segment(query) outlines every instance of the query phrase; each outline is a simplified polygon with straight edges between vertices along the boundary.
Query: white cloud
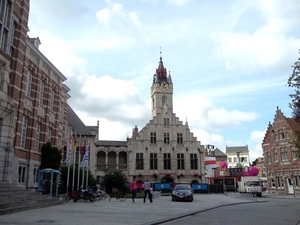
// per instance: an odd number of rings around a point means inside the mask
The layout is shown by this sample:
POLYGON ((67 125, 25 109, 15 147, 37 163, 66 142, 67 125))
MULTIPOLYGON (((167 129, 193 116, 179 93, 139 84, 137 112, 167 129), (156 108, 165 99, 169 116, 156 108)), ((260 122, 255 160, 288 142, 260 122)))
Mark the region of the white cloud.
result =
POLYGON ((99 10, 96 14, 96 16, 99 22, 103 24, 104 26, 108 26, 108 25, 110 18, 110 13, 108 9, 106 7, 105 9, 99 10))
POLYGON ((300 39, 295 40, 295 37, 290 35, 291 30, 296 29, 300 24, 300 19, 294 15, 295 8, 300 9, 300 3, 292 3, 286 4, 279 1, 257 1, 242 7, 233 8, 234 10, 229 18, 235 17, 233 24, 236 24, 239 18, 248 10, 252 7, 256 5, 256 10, 260 11, 261 21, 265 23, 253 32, 245 31, 234 31, 234 26, 230 26, 229 30, 225 28, 221 31, 212 31, 210 37, 216 44, 216 51, 221 60, 224 60, 227 69, 240 70, 238 69, 246 70, 251 73, 252 72, 257 71, 261 68, 276 70, 284 64, 286 66, 288 62, 287 60, 294 56, 294 54, 291 55, 291 50, 296 48, 295 43, 300 43, 300 39), (283 10, 286 14, 281 14, 283 10))
POLYGON ((180 6, 185 4, 190 0, 167 0, 168 3, 173 4, 180 6))
POLYGON ((251 122, 256 120, 259 116, 254 112, 243 112, 239 110, 228 110, 224 108, 215 106, 210 100, 200 95, 196 94, 192 94, 179 99, 176 99, 174 104, 175 112, 181 119, 187 117, 189 123, 204 128, 208 128, 217 130, 230 129, 234 129, 241 126, 245 122, 251 122))
POLYGON ((265 134, 266 131, 253 131, 251 134, 251 138, 250 136, 251 141, 257 142, 260 141, 262 142, 263 138, 264 138, 265 134))
POLYGON ((46 33, 41 33, 40 36, 41 44, 39 48, 51 62, 56 67, 68 78, 72 77, 81 73, 84 68, 86 64, 86 60, 84 58, 80 58, 74 55, 74 54, 71 47, 68 43, 64 42, 57 38, 46 33))

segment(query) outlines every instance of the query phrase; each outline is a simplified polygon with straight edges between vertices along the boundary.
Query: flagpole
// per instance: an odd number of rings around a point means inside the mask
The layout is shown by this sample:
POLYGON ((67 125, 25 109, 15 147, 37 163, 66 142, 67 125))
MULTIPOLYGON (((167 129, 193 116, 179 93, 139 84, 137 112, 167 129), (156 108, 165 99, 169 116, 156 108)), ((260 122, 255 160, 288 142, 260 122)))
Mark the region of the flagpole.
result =
POLYGON ((74 138, 75 136, 74 145, 74 153, 73 168, 73 172, 72 187, 72 192, 74 192, 74 188, 75 178, 74 180, 75 176, 75 169, 76 155, 77 138, 76 137, 76 131, 75 129, 75 133, 74 138))
POLYGON ((70 134, 68 142, 68 145, 67 156, 65 160, 66 163, 68 163, 68 167, 67 180, 67 184, 66 193, 70 192, 69 191, 68 188, 69 190, 69 183, 70 169, 70 165, 72 150, 72 141, 73 137, 72 132, 72 127, 70 130, 70 134))
POLYGON ((84 174, 85 176, 84 171, 85 173, 84 168, 85 168, 84 165, 84 157, 86 149, 86 138, 85 136, 83 151, 83 156, 82 163, 81 163, 83 171, 82 176, 82 186, 84 186, 84 174))
POLYGON ((88 186, 88 170, 89 162, 88 164, 89 159, 88 161, 89 157, 89 150, 90 146, 89 145, 89 141, 86 142, 88 143, 87 147, 85 159, 86 163, 86 167, 87 171, 86 176, 86 186, 88 186))
POLYGON ((82 145, 81 138, 81 133, 80 135, 79 144, 80 142, 79 147, 78 156, 79 154, 78 158, 79 156, 78 161, 78 176, 77 180, 78 178, 77 183, 77 189, 80 190, 79 188, 80 186, 79 187, 80 181, 79 183, 80 178, 79 180, 80 176, 80 158, 82 145))

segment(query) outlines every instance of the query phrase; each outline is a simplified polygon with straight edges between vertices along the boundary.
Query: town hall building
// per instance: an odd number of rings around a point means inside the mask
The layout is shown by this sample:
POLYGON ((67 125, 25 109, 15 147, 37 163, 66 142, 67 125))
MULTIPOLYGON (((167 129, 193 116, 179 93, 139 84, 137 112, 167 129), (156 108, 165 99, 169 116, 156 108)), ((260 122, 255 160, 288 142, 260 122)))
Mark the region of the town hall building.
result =
POLYGON ((190 130, 187 122, 180 121, 173 111, 173 85, 171 75, 167 71, 163 64, 162 57, 160 57, 159 65, 153 77, 151 90, 152 114, 152 119, 139 131, 137 125, 133 130, 132 136, 125 141, 100 141, 96 142, 95 174, 98 178, 103 175, 105 170, 110 169, 115 169, 122 170, 128 181, 131 181, 135 176, 137 181, 142 183, 148 178, 150 182, 171 183, 201 183, 204 179, 204 167, 203 152, 204 148, 190 130))

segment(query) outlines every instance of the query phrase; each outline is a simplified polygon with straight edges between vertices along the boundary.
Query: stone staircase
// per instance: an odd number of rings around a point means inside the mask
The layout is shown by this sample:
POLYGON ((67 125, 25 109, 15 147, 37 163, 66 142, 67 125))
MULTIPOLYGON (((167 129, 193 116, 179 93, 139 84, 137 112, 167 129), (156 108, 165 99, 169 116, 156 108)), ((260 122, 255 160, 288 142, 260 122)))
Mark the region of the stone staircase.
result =
POLYGON ((35 190, 26 189, 18 187, 5 181, 0 181, 0 216, 3 215, 23 211, 40 208, 63 204, 65 202, 57 198, 52 198, 48 195, 44 195, 40 192, 36 192, 35 190))

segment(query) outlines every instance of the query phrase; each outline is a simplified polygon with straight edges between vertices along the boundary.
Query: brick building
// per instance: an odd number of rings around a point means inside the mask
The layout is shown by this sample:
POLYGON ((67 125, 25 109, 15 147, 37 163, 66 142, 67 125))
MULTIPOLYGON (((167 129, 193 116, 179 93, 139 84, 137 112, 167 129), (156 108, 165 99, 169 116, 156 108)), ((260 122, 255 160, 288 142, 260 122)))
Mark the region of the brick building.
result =
POLYGON ((295 131, 300 129, 299 125, 294 119, 285 117, 279 108, 277 107, 273 123, 269 123, 262 143, 263 152, 266 170, 266 173, 268 180, 269 191, 272 193, 283 194, 300 194, 300 162, 296 155, 297 148, 294 146, 293 142, 295 139, 295 131))
POLYGON ((0 165, 1 179, 28 188, 37 186, 37 178, 41 155, 41 145, 49 140, 54 146, 61 148, 65 145, 66 115, 66 104, 69 90, 67 86, 62 83, 67 80, 38 49, 40 42, 39 38, 29 38, 27 35, 28 30, 29 0, 0 0, 0 41, 1 45, 0 56, 0 73, 1 77, 0 94, 1 99, 0 110, 0 122, 1 142, 0 165))

